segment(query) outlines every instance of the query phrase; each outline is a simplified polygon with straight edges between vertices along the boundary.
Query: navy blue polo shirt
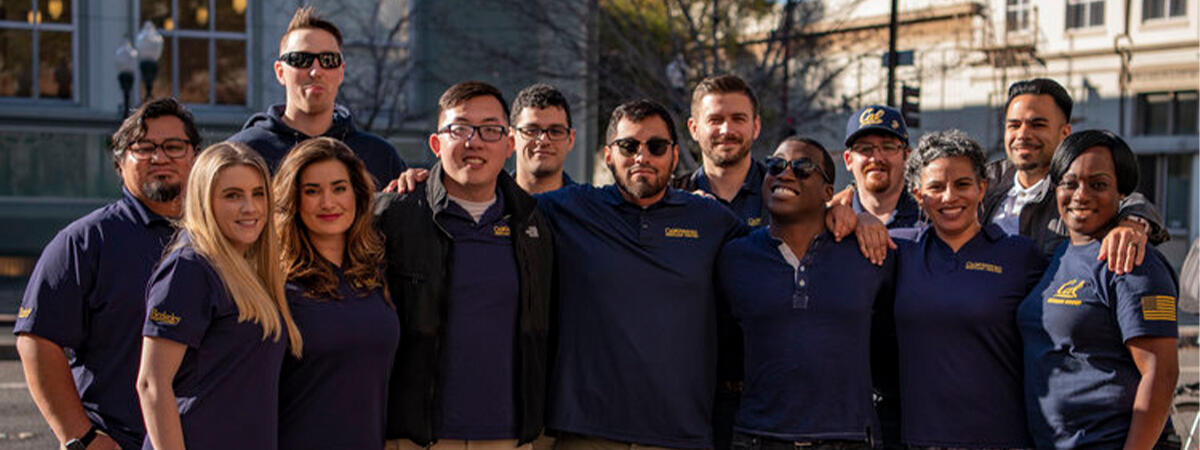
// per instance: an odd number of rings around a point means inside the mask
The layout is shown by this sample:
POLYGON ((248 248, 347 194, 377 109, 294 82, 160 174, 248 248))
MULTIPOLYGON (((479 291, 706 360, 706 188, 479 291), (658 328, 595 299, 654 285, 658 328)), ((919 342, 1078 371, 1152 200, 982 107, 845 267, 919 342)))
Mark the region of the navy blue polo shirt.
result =
POLYGON ((871 339, 873 310, 891 302, 895 259, 890 254, 882 267, 874 265, 862 256, 854 235, 836 243, 826 230, 816 237, 794 269, 780 250, 781 241, 769 235, 769 228, 761 228, 724 246, 716 268, 720 294, 727 298, 743 332, 745 345, 745 384, 734 427, 736 431, 790 441, 879 439, 879 424, 872 401, 871 339))
MULTIPOLYGON (((909 228, 917 226, 922 219, 922 213, 919 205, 913 197, 907 192, 902 192, 899 197, 895 210, 888 222, 884 224, 888 229, 909 228)), ((856 191, 852 197, 852 208, 854 212, 859 213, 865 212, 859 197, 860 193, 856 191)))
POLYGON ((439 438, 473 440, 514 439, 519 437, 515 398, 515 348, 517 336, 519 300, 519 275, 509 225, 504 216, 503 196, 497 193, 495 202, 484 212, 478 223, 458 204, 448 198, 446 208, 435 217, 453 239, 446 314, 445 346, 442 355, 441 413, 435 435, 439 438))
POLYGON ((152 212, 123 188, 122 198, 90 213, 64 228, 45 248, 31 275, 20 305, 14 332, 39 336, 67 349, 68 362, 84 409, 90 420, 126 448, 140 446, 145 433, 135 387, 142 341, 139 324, 143 321, 146 282, 174 231, 168 220, 152 212))
MULTIPOLYGON (((765 166, 758 161, 752 160, 747 174, 739 190, 730 202, 717 198, 719 202, 730 208, 733 213, 750 227, 755 228, 766 225, 768 221, 768 215, 765 209, 762 193, 762 186, 765 173, 765 166)), ((705 192, 716 196, 712 191, 710 183, 702 165, 696 171, 694 178, 697 188, 705 192)))
POLYGON ((287 283, 286 294, 291 313, 302 335, 304 344, 302 358, 296 358, 288 352, 283 361, 280 383, 279 414, 279 449, 383 449, 388 382, 400 336, 399 318, 386 300, 382 287, 365 292, 350 285, 339 268, 330 264, 338 277, 340 299, 310 297, 299 283, 287 283))
MULTIPOLYGON (((1101 241, 1072 246, 1069 241, 1064 242, 1041 280, 1018 308, 1018 321, 1024 343, 1025 369, 1025 388, 1029 427, 1038 448, 1118 448, 1124 443, 1132 417, 1132 406, 1141 376, 1126 346, 1128 340, 1142 336, 1177 337, 1176 309, 1177 279, 1165 258, 1153 247, 1147 246, 1144 263, 1126 275, 1116 275, 1107 270, 1107 261, 1096 261, 1101 241)), ((1165 428, 1172 427, 1169 418, 1165 428)))
MULTIPOLYGON (((238 310, 219 277, 208 261, 187 244, 187 236, 182 235, 185 245, 168 253, 151 277, 146 295, 147 314, 144 320, 143 336, 161 338, 185 344, 187 348, 173 382, 185 444, 190 448, 251 449, 277 448, 280 369, 288 341, 285 331, 277 341, 270 337, 264 340, 262 328, 255 322, 238 320, 238 310)), ((151 441, 146 438, 143 449, 152 449, 151 441)))
POLYGON ((895 317, 899 348, 900 399, 903 443, 914 446, 1024 448, 1033 446, 1026 428, 1023 394, 1021 337, 1016 323, 1016 309, 1041 276, 1047 263, 1031 239, 1021 236, 1009 236, 997 225, 989 224, 955 252, 929 227, 916 232, 916 240, 895 239, 899 247, 895 303, 895 317))
POLYGON ((707 448, 712 445, 710 420, 715 382, 716 353, 714 263, 721 244, 744 230, 742 222, 718 202, 668 187, 664 199, 645 209, 625 201, 614 184, 601 188, 578 185, 539 195, 537 203, 555 227, 555 245, 559 295, 558 348, 553 374, 548 426, 554 429, 629 443, 680 448, 707 448))

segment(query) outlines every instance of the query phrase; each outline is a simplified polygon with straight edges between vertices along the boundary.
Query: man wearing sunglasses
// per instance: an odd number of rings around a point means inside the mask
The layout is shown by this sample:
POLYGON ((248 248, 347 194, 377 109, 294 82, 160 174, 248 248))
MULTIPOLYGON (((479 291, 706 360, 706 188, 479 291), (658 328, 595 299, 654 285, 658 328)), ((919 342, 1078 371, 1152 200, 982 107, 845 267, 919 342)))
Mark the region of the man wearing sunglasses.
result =
POLYGON ((600 188, 579 184, 539 195, 537 204, 554 225, 558 285, 557 350, 554 365, 548 428, 559 431, 556 448, 569 450, 641 446, 687 448, 712 447, 711 414, 716 371, 716 300, 712 282, 713 266, 721 244, 744 231, 745 224, 717 201, 668 187, 677 158, 675 123, 664 106, 646 99, 624 103, 613 111, 605 133, 604 158, 616 182, 600 188))
POLYGON ((544 427, 551 291, 553 279, 553 235, 535 202, 502 168, 513 152, 513 139, 509 131, 509 113, 499 90, 482 82, 463 82, 450 87, 439 99, 438 128, 429 137, 429 147, 438 158, 426 181, 405 194, 381 193, 376 207, 377 225, 385 237, 386 277, 391 296, 401 320, 402 335, 389 390, 387 436, 389 450, 464 448, 528 449, 544 427))
POLYGON ((141 348, 141 324, 144 319, 145 285, 175 230, 170 221, 181 216, 182 195, 201 140, 191 113, 171 97, 147 102, 129 117, 113 135, 112 161, 121 181, 122 198, 81 218, 66 227, 45 247, 25 289, 14 330, 29 390, 50 427, 64 447, 71 450, 94 449, 141 448, 145 432, 135 387, 141 348))
POLYGON ((276 79, 284 87, 287 102, 270 106, 265 112, 256 114, 245 123, 243 130, 231 137, 230 141, 243 142, 260 153, 273 171, 293 146, 306 139, 323 136, 341 140, 363 161, 380 189, 406 169, 393 146, 378 136, 357 129, 348 109, 335 103, 339 87, 343 81, 345 66, 342 50, 342 34, 335 24, 317 16, 312 7, 305 7, 297 10, 280 42, 280 55, 273 65, 276 79))
POLYGON ((767 162, 763 187, 770 224, 724 246, 716 270, 718 290, 745 331, 747 381, 733 436, 733 447, 757 450, 778 450, 799 448, 838 449, 870 449, 880 438, 880 426, 872 402, 872 327, 876 311, 890 309, 895 259, 889 256, 880 267, 861 257, 854 237, 837 242, 825 227, 826 203, 833 197, 833 160, 816 141, 792 136, 783 142, 767 162))

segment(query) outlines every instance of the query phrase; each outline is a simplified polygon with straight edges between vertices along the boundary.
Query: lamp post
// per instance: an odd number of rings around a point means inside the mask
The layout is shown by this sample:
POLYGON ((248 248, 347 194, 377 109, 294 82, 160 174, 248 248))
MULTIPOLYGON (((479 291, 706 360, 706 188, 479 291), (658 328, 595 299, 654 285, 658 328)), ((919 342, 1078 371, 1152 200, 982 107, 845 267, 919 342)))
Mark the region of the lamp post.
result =
POLYGON ((136 70, 137 60, 137 52, 132 46, 130 42, 127 40, 116 50, 115 63, 118 74, 118 79, 122 92, 122 117, 127 117, 129 113, 129 97, 134 81, 134 70, 136 70))
POLYGON ((139 67, 145 87, 144 101, 150 99, 152 95, 152 88, 158 72, 158 60, 163 52, 164 39, 152 22, 146 21, 137 36, 135 43, 139 67))

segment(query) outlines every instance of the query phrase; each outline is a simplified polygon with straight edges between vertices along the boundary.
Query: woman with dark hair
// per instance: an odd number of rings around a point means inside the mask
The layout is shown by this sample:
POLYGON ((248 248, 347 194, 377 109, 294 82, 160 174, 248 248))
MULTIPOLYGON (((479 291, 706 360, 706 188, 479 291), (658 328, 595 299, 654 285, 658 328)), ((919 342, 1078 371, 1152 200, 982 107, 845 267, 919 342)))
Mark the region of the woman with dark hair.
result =
POLYGON ((1038 448, 1124 448, 1129 449, 1178 448, 1179 444, 1168 421, 1169 404, 1178 374, 1175 274, 1161 254, 1147 246, 1145 262, 1127 274, 1116 275, 1097 259, 1104 234, 1116 224, 1119 202, 1136 189, 1139 172, 1134 154, 1123 140, 1109 131, 1090 130, 1070 135, 1060 145, 1051 161, 1050 176, 1056 187, 1059 214, 1070 234, 1070 241, 1062 244, 1044 277, 1019 307, 1018 320, 1024 342, 1026 403, 1029 409, 1029 427, 1038 448))
POLYGON ((381 272, 383 257, 382 241, 372 223, 373 181, 363 164, 344 143, 330 138, 314 138, 298 144, 283 160, 272 187, 279 201, 276 213, 286 285, 286 298, 306 344, 303 358, 289 357, 284 360, 280 388, 280 449, 326 449, 330 448, 383 449, 388 380, 400 334, 399 320, 385 294, 381 272))
POLYGON ((1008 235, 996 224, 981 225, 978 210, 987 188, 985 173, 986 157, 980 145, 958 130, 925 134, 906 162, 906 179, 930 226, 892 232, 899 247, 895 315, 898 348, 902 442, 911 448, 977 448, 1008 449, 1033 447, 1026 426, 1022 391, 1020 334, 1014 317, 1016 309, 1038 279, 1046 263, 1032 240, 1020 235, 1008 235))

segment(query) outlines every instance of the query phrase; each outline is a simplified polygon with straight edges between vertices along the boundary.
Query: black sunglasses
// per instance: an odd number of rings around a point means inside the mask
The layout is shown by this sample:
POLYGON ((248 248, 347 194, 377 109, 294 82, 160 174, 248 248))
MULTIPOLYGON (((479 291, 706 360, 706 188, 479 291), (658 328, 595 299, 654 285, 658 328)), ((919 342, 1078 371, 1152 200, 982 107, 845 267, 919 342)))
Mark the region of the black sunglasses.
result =
POLYGON ((306 69, 311 67, 314 60, 317 60, 321 67, 327 69, 336 69, 343 64, 342 54, 335 52, 312 53, 308 52, 294 51, 279 56, 278 60, 283 62, 295 68, 306 69))
MULTIPOLYGON (((624 138, 613 141, 609 145, 617 147, 623 156, 630 157, 636 155, 643 144, 643 142, 633 138, 624 138)), ((665 155, 673 143, 669 140, 660 138, 651 138, 644 143, 650 154, 656 157, 665 155)))
POLYGON ((826 172, 811 159, 807 157, 802 157, 798 159, 789 161, 778 157, 768 157, 765 161, 768 173, 772 176, 778 176, 790 166, 794 174, 799 180, 804 180, 814 173, 819 173, 824 181, 828 183, 832 183, 832 181, 826 172))

